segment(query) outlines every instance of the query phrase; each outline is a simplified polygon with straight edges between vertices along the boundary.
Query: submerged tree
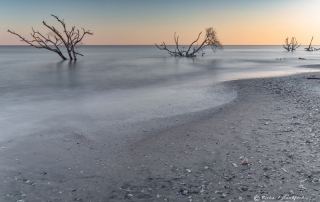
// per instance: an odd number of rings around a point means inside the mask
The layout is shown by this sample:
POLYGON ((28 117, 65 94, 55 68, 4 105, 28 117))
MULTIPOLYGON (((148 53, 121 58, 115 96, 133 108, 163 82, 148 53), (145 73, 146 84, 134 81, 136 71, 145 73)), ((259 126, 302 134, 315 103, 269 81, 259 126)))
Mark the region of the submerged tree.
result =
POLYGON ((174 51, 169 50, 164 42, 160 45, 154 44, 161 50, 166 50, 169 54, 173 56, 188 57, 196 57, 197 54, 201 53, 202 57, 204 54, 204 50, 208 45, 215 52, 218 50, 223 48, 222 44, 221 43, 217 37, 217 34, 215 30, 211 27, 206 29, 206 33, 205 37, 203 41, 200 45, 193 45, 198 42, 199 39, 202 32, 200 32, 196 40, 191 43, 187 49, 181 48, 178 43, 179 41, 179 35, 177 38, 175 33, 174 38, 176 46, 174 51))
POLYGON ((24 42, 36 48, 42 49, 46 49, 54 52, 58 54, 63 60, 67 59, 63 54, 59 48, 60 45, 64 45, 67 50, 70 60, 77 60, 76 55, 82 55, 76 51, 76 45, 81 44, 82 40, 86 34, 93 35, 93 34, 90 30, 86 30, 82 28, 83 32, 82 33, 77 29, 73 26, 70 31, 67 31, 64 21, 59 19, 58 16, 51 15, 59 21, 63 27, 63 33, 60 33, 54 26, 50 26, 43 20, 43 24, 53 32, 45 36, 38 31, 36 31, 32 28, 33 33, 30 34, 33 38, 32 40, 28 40, 16 33, 12 31, 8 30, 9 33, 16 35, 24 42))
POLYGON ((285 41, 285 45, 282 46, 288 51, 294 51, 302 44, 298 44, 298 42, 295 37, 292 37, 290 42, 289 43, 289 38, 287 37, 285 41))
POLYGON ((306 51, 315 51, 320 50, 311 46, 312 45, 313 37, 312 35, 312 38, 308 47, 309 48, 305 48, 306 51))

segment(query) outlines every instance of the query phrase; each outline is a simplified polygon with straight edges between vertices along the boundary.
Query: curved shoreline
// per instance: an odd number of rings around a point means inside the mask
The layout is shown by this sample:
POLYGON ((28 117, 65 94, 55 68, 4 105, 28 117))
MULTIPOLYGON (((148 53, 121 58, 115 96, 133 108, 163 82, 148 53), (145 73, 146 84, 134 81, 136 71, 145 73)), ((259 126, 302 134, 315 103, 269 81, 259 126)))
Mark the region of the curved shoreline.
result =
POLYGON ((2 150, 0 162, 7 162, 2 165, 0 178, 3 182, 0 191, 3 201, 16 201, 22 199, 26 201, 53 200, 61 199, 67 202, 76 199, 87 201, 149 201, 153 200, 182 201, 229 201, 251 201, 255 195, 264 196, 303 196, 314 201, 320 196, 318 191, 320 174, 319 163, 319 150, 318 103, 320 91, 320 82, 307 80, 306 77, 320 75, 314 72, 283 77, 251 79, 225 82, 238 90, 238 98, 219 107, 185 115, 192 121, 171 126, 159 131, 141 131, 140 138, 134 139, 124 138, 122 144, 113 145, 117 150, 112 151, 112 145, 108 145, 108 139, 102 135, 107 131, 99 131, 100 142, 86 138, 86 136, 76 133, 65 133, 53 138, 50 134, 35 134, 24 141, 2 150), (248 157, 249 165, 241 165, 241 157, 248 157))

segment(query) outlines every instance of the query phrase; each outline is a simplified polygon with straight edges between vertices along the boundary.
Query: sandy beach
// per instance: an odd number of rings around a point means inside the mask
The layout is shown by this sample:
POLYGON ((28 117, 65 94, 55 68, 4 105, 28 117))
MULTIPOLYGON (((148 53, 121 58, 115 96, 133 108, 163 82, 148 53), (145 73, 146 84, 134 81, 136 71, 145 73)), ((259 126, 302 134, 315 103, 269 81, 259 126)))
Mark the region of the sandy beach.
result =
POLYGON ((0 40, 0 202, 223 202, 320 202, 320 31, 319 0, 295 1, 248 1, 148 1, 144 0, 128 1, 105 0, 83 1, 26 1, 11 0, 1 2, 2 28, 0 40))
MULTIPOLYGON (((100 131, 101 135, 97 134, 94 139, 85 134, 69 131, 50 131, 56 135, 36 133, 24 138, 17 138, 1 144, 1 150, 0 201, 28 202, 35 201, 199 201, 253 201, 255 196, 261 199, 285 197, 289 199, 296 196, 296 201, 317 201, 319 197, 320 172, 319 157, 319 108, 320 80, 306 79, 310 77, 320 77, 320 73, 313 72, 283 77, 253 79, 224 82, 223 85, 237 92, 237 98, 230 102, 221 106, 203 111, 177 115, 166 121, 154 120, 146 122, 146 127, 141 127, 139 134, 128 136, 119 136, 120 140, 109 140, 102 135, 108 131, 100 131), (168 123, 164 130, 152 130, 153 125, 168 123), (244 158, 248 159, 248 164, 241 164, 244 158)), ((122 134, 129 133, 124 125, 122 134)))

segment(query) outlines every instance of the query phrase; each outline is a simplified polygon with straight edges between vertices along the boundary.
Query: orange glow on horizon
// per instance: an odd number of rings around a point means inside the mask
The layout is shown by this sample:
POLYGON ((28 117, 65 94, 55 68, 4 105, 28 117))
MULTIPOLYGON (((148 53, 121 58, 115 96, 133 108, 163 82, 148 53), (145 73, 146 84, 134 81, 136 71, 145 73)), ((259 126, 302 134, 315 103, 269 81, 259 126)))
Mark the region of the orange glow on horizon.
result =
MULTIPOLYGON (((83 27, 92 31, 94 36, 85 36, 83 41, 85 45, 152 45, 155 43, 160 44, 164 42, 169 45, 174 45, 174 39, 173 38, 175 31, 179 37, 179 44, 184 45, 189 44, 197 38, 200 31, 204 32, 206 27, 213 27, 217 32, 219 38, 223 45, 281 45, 286 37, 296 37, 299 42, 304 45, 309 44, 312 36, 314 36, 313 45, 320 44, 320 15, 318 11, 320 4, 319 0, 291 1, 280 0, 282 1, 270 1, 270 3, 265 3, 246 1, 245 6, 239 3, 235 6, 235 1, 226 5, 220 5, 222 9, 216 9, 215 12, 211 12, 210 8, 205 8, 207 12, 198 13, 194 14, 189 12, 194 9, 195 3, 189 3, 191 8, 183 8, 170 10, 164 15, 160 12, 155 12, 137 7, 136 10, 125 12, 123 10, 123 4, 113 9, 119 9, 110 16, 102 12, 90 11, 97 16, 90 18, 87 17, 79 20, 77 18, 62 11, 57 14, 65 19, 67 26, 75 25, 79 28, 83 27), (188 11, 188 15, 181 15, 188 11)), ((45 34, 49 31, 42 26, 42 19, 51 25, 55 25, 61 31, 61 27, 49 14, 42 14, 50 11, 47 11, 25 19, 20 16, 15 16, 9 20, 2 16, 2 28, 0 34, 0 45, 26 45, 19 38, 5 31, 9 29, 18 33, 25 37, 30 39, 31 26, 45 34)), ((99 8, 104 5, 102 2, 99 8)), ((127 3, 122 3, 128 7, 127 3)))

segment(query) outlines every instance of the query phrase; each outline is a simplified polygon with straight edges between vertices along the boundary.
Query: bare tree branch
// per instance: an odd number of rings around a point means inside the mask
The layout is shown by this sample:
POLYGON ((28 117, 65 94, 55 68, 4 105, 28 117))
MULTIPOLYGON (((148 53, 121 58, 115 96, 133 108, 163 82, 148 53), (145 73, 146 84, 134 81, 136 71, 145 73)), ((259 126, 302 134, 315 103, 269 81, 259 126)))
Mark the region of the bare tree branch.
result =
POLYGON ((178 52, 174 51, 174 52, 169 50, 168 48, 167 50, 166 44, 163 42, 164 43, 159 46, 156 44, 155 44, 160 50, 164 50, 168 51, 169 54, 173 56, 178 56, 181 54, 178 52))
POLYGON ((75 29, 74 25, 69 32, 67 30, 65 22, 55 15, 50 15, 53 16, 62 26, 64 35, 61 33, 53 26, 48 25, 45 21, 43 21, 43 25, 44 25, 49 29, 52 31, 46 37, 39 32, 32 29, 33 33, 31 33, 31 35, 34 39, 30 41, 24 38, 18 34, 9 30, 7 31, 12 34, 16 35, 23 41, 31 46, 35 47, 36 48, 44 48, 51 51, 58 53, 63 59, 66 59, 59 48, 59 45, 64 45, 67 50, 70 60, 77 60, 76 55, 80 55, 83 56, 83 55, 75 51, 76 46, 77 44, 81 44, 81 42, 85 35, 93 35, 93 34, 90 30, 86 30, 82 28, 83 32, 84 33, 80 34, 80 31, 75 29), (51 44, 56 48, 52 48, 48 45, 51 44), (53 37, 55 41, 54 41, 49 37, 53 37))
POLYGON ((179 37, 180 36, 176 37, 176 32, 174 35, 175 47, 175 51, 172 51, 167 48, 164 42, 160 45, 154 44, 161 50, 166 50, 169 54, 173 56, 190 57, 194 57, 201 52, 202 57, 204 54, 203 50, 208 46, 211 47, 214 52, 218 50, 223 48, 220 42, 214 29, 212 27, 206 29, 206 34, 204 39, 200 46, 194 46, 194 45, 199 39, 202 32, 200 32, 196 40, 192 42, 186 50, 185 50, 183 46, 182 51, 179 47, 179 37))
POLYGON ((191 44, 186 52, 188 53, 186 53, 187 55, 193 45, 195 43, 199 40, 200 36, 202 33, 203 32, 200 32, 197 39, 191 43, 191 44))
POLYGON ((312 45, 313 37, 312 35, 312 38, 308 47, 309 48, 305 48, 306 51, 316 51, 320 50, 320 48, 318 48, 318 49, 311 46, 312 45))
POLYGON ((288 36, 285 40, 285 45, 283 45, 284 49, 286 49, 288 51, 294 51, 302 44, 298 44, 298 42, 295 37, 292 37, 290 43, 289 40, 288 36))
POLYGON ((13 31, 8 30, 8 32, 17 36, 24 42, 28 44, 33 47, 41 49, 42 48, 52 51, 56 53, 64 60, 66 60, 65 56, 64 56, 59 48, 58 49, 57 43, 54 42, 40 34, 37 30, 37 32, 32 29, 33 33, 31 33, 31 36, 35 39, 33 40, 28 40, 13 31), (48 43, 49 42, 56 47, 55 48, 55 49, 50 47, 48 43), (38 45, 34 44, 37 43, 38 45))

